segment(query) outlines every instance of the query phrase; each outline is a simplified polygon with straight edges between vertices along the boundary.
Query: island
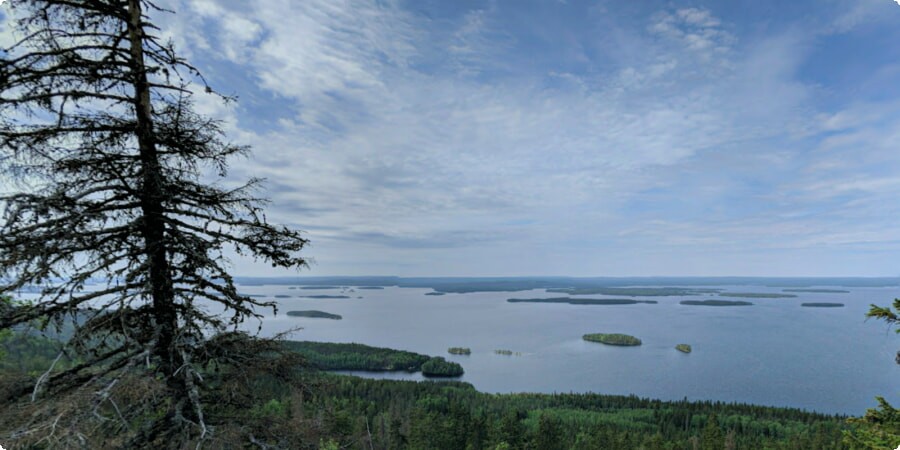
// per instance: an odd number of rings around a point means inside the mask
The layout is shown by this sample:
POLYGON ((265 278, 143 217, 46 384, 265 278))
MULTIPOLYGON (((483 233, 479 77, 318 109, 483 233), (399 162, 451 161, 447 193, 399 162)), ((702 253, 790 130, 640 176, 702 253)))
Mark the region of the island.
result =
POLYGON ((316 310, 303 310, 299 311, 288 311, 286 314, 293 317, 319 318, 323 318, 337 320, 341 320, 342 316, 335 314, 325 312, 316 310))
POLYGON ((411 352, 386 348, 374 347, 356 343, 334 343, 303 341, 284 341, 283 345, 289 350, 297 353, 304 357, 309 364, 317 368, 327 370, 395 371, 415 372, 421 370, 422 365, 432 358, 429 356, 411 352))
POLYGON ((642 345, 642 341, 636 337, 624 334, 616 333, 609 334, 601 333, 596 333, 592 334, 586 334, 582 336, 584 340, 592 342, 597 342, 609 345, 620 346, 638 346, 642 345))
POLYGON ((808 303, 802 303, 801 306, 804 307, 820 307, 824 308, 835 307, 842 307, 846 306, 842 303, 819 302, 810 302, 808 303))
POLYGON ((712 288, 687 288, 665 287, 592 287, 588 288, 557 288, 545 289, 549 293, 563 293, 571 295, 595 295, 593 294, 606 295, 639 296, 684 296, 719 293, 722 289, 712 288))
POLYGON ((582 298, 560 297, 552 298, 535 298, 525 299, 513 298, 507 299, 507 302, 514 303, 561 303, 577 305, 624 305, 645 303, 648 304, 655 304, 659 302, 652 300, 615 299, 600 299, 582 298))
POLYGON ((369 290, 382 290, 385 288, 381 286, 360 286, 356 288, 358 289, 369 290))
POLYGON ((448 353, 458 355, 469 355, 472 353, 471 352, 470 348, 458 347, 451 347, 448 349, 448 353))
POLYGON ((514 355, 517 356, 521 356, 521 352, 514 352, 510 350, 506 349, 498 349, 493 351, 495 352, 493 353, 501 355, 510 356, 514 355))
POLYGON ((784 292, 810 293, 851 293, 847 290, 833 289, 807 289, 783 289, 784 292))
POLYGON ((692 349, 690 345, 686 344, 678 344, 674 347, 679 351, 685 353, 691 353, 692 349))
POLYGON ((753 305, 753 303, 744 301, 712 300, 704 300, 700 301, 696 300, 687 300, 679 302, 681 305, 698 306, 748 306, 753 305))
POLYGON ((327 290, 340 289, 343 287, 339 286, 330 286, 332 285, 324 286, 313 285, 309 286, 305 286, 301 287, 301 289, 308 290, 327 290))
POLYGON ((305 296, 299 296, 300 298, 323 299, 348 299, 351 297, 344 295, 307 295, 305 296))
POLYGON ((427 377, 457 377, 463 375, 464 371, 461 365, 457 363, 447 361, 441 357, 433 357, 423 364, 422 363, 421 370, 422 374, 427 377))
POLYGON ((791 294, 769 293, 736 293, 724 292, 719 294, 719 296, 727 297, 746 298, 796 298, 798 295, 791 294))
POLYGON ((258 298, 266 297, 264 295, 260 294, 255 294, 239 293, 238 295, 245 297, 258 298))
POLYGON ((429 293, 425 293, 425 295, 432 296, 441 296, 446 294, 443 292, 427 292, 429 293))
POLYGON ((275 297, 273 298, 291 298, 291 296, 289 295, 282 294, 278 294, 273 296, 275 297))

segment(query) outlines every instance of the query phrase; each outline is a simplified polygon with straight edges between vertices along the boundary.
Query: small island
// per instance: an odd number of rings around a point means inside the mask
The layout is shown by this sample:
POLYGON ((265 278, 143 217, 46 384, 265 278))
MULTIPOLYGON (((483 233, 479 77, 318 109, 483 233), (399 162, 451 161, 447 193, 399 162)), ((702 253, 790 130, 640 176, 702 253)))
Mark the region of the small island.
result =
POLYGON ((332 286, 330 285, 326 286, 322 286, 313 285, 309 286, 305 286, 301 287, 301 289, 308 290, 326 290, 341 289, 341 286, 332 286))
POLYGON ((493 353, 501 355, 510 356, 514 355, 517 356, 521 356, 521 352, 514 352, 510 350, 506 349, 498 349, 493 351, 495 352, 493 353))
POLYGON ((300 296, 300 298, 322 299, 348 299, 351 297, 344 295, 307 295, 305 296, 300 296))
POLYGON ((472 353, 471 352, 470 348, 458 347, 451 347, 448 349, 448 353, 458 355, 469 355, 472 353))
POLYGON ((427 292, 429 293, 425 293, 425 295, 432 296, 441 296, 446 294, 443 292, 427 292))
POLYGON ((337 320, 341 320, 343 316, 339 315, 316 310, 303 310, 301 311, 288 311, 286 314, 293 317, 319 318, 323 318, 337 320))
POLYGON ((369 290, 382 290, 385 288, 381 286, 360 286, 356 288, 358 289, 369 290))
POLYGON ((427 377, 457 377, 463 375, 464 371, 461 365, 457 363, 447 361, 441 357, 433 357, 423 364, 422 363, 421 370, 422 374, 427 377))
POLYGON ((743 301, 713 300, 688 300, 679 302, 681 305, 698 306, 749 306, 754 303, 743 301))
POLYGON ((804 288, 802 289, 783 289, 784 292, 812 293, 851 293, 847 290, 833 289, 808 289, 804 288))
POLYGON ((684 353, 688 353, 688 354, 692 352, 692 349, 690 345, 686 344, 678 344, 675 346, 676 350, 677 350, 684 353))
POLYGON ((808 303, 802 303, 801 306, 804 307, 819 307, 823 308, 836 307, 842 307, 846 306, 842 303, 819 302, 810 302, 808 303))
POLYGON ((549 293, 562 293, 572 295, 610 295, 633 296, 685 296, 690 295, 713 294, 721 291, 721 289, 707 288, 689 288, 667 287, 593 287, 589 288, 550 288, 545 291, 549 293))
POLYGON ((592 342, 597 342, 609 345, 622 346, 638 346, 642 345, 642 341, 636 337, 624 334, 614 333, 610 334, 600 333, 596 333, 592 334, 586 334, 582 336, 584 340, 592 342))
POLYGON ((735 293, 725 292, 718 295, 725 297, 748 298, 796 298, 798 295, 791 294, 769 293, 743 293, 737 292, 735 293))
POLYGON ((558 303, 578 305, 624 305, 639 304, 643 303, 648 304, 655 304, 659 302, 652 300, 615 299, 570 298, 572 297, 555 297, 553 298, 535 298, 525 299, 513 298, 507 299, 507 302, 514 303, 558 303))
POLYGON ((291 298, 291 296, 289 295, 282 294, 278 294, 273 296, 275 297, 273 298, 291 298))

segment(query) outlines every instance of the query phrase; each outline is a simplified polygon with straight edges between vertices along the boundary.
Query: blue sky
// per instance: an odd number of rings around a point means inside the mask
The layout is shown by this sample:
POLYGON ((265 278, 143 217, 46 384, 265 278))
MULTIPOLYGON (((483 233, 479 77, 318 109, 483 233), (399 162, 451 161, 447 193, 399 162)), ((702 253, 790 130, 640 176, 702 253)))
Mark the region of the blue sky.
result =
MULTIPOLYGON (((238 103, 226 106, 200 95, 198 109, 225 120, 231 139, 254 146, 252 158, 234 163, 233 178, 267 177, 270 219, 308 231, 313 275, 540 275, 617 276, 626 275, 897 276, 900 272, 900 6, 891 0, 741 1, 678 2, 668 1, 258 0, 163 0, 177 14, 157 16, 159 25, 220 92, 239 96, 238 103)), ((285 275, 237 258, 235 270, 247 275, 285 275)))

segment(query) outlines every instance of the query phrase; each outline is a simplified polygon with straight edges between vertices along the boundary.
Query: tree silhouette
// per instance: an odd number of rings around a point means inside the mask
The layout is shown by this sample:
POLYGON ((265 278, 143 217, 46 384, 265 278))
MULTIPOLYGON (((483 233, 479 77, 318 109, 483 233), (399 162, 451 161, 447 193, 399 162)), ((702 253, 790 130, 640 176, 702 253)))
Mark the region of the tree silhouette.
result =
POLYGON ((51 368, 32 385, 9 390, 8 400, 30 395, 31 400, 77 390, 95 393, 93 415, 104 414, 119 382, 140 371, 164 382, 162 390, 142 411, 155 417, 142 433, 145 438, 162 435, 162 430, 187 430, 192 437, 209 435, 208 417, 204 417, 203 370, 223 361, 240 362, 234 350, 250 338, 237 332, 237 327, 249 318, 259 318, 259 308, 274 308, 275 304, 237 293, 226 256, 229 248, 279 267, 302 268, 307 261, 298 253, 308 242, 298 231, 269 224, 263 212, 265 201, 256 194, 260 179, 236 185, 226 178, 229 158, 247 153, 248 148, 226 143, 220 123, 192 111, 192 95, 197 85, 213 93, 198 72, 157 35, 147 11, 167 13, 148 0, 36 0, 9 4, 19 41, 0 52, 0 170, 5 180, 0 197, 0 295, 38 288, 38 302, 0 306, 0 330, 37 324, 42 327, 75 327, 62 351, 81 362, 64 371, 51 368))

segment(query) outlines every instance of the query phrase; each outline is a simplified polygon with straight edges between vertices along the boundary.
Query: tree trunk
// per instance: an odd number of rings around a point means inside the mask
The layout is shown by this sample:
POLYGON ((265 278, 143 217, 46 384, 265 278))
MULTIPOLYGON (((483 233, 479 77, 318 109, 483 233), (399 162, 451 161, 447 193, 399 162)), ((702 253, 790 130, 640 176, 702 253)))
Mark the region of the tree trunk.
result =
POLYGON ((163 200, 165 196, 160 162, 154 135, 150 90, 144 61, 142 11, 140 0, 128 0, 129 21, 128 26, 135 101, 136 128, 142 173, 142 182, 140 200, 143 218, 142 235, 148 260, 150 292, 157 336, 153 352, 160 360, 162 374, 171 379, 178 367, 179 358, 173 345, 177 328, 177 314, 174 303, 174 292, 170 275, 165 238, 165 222, 163 216, 163 200))

